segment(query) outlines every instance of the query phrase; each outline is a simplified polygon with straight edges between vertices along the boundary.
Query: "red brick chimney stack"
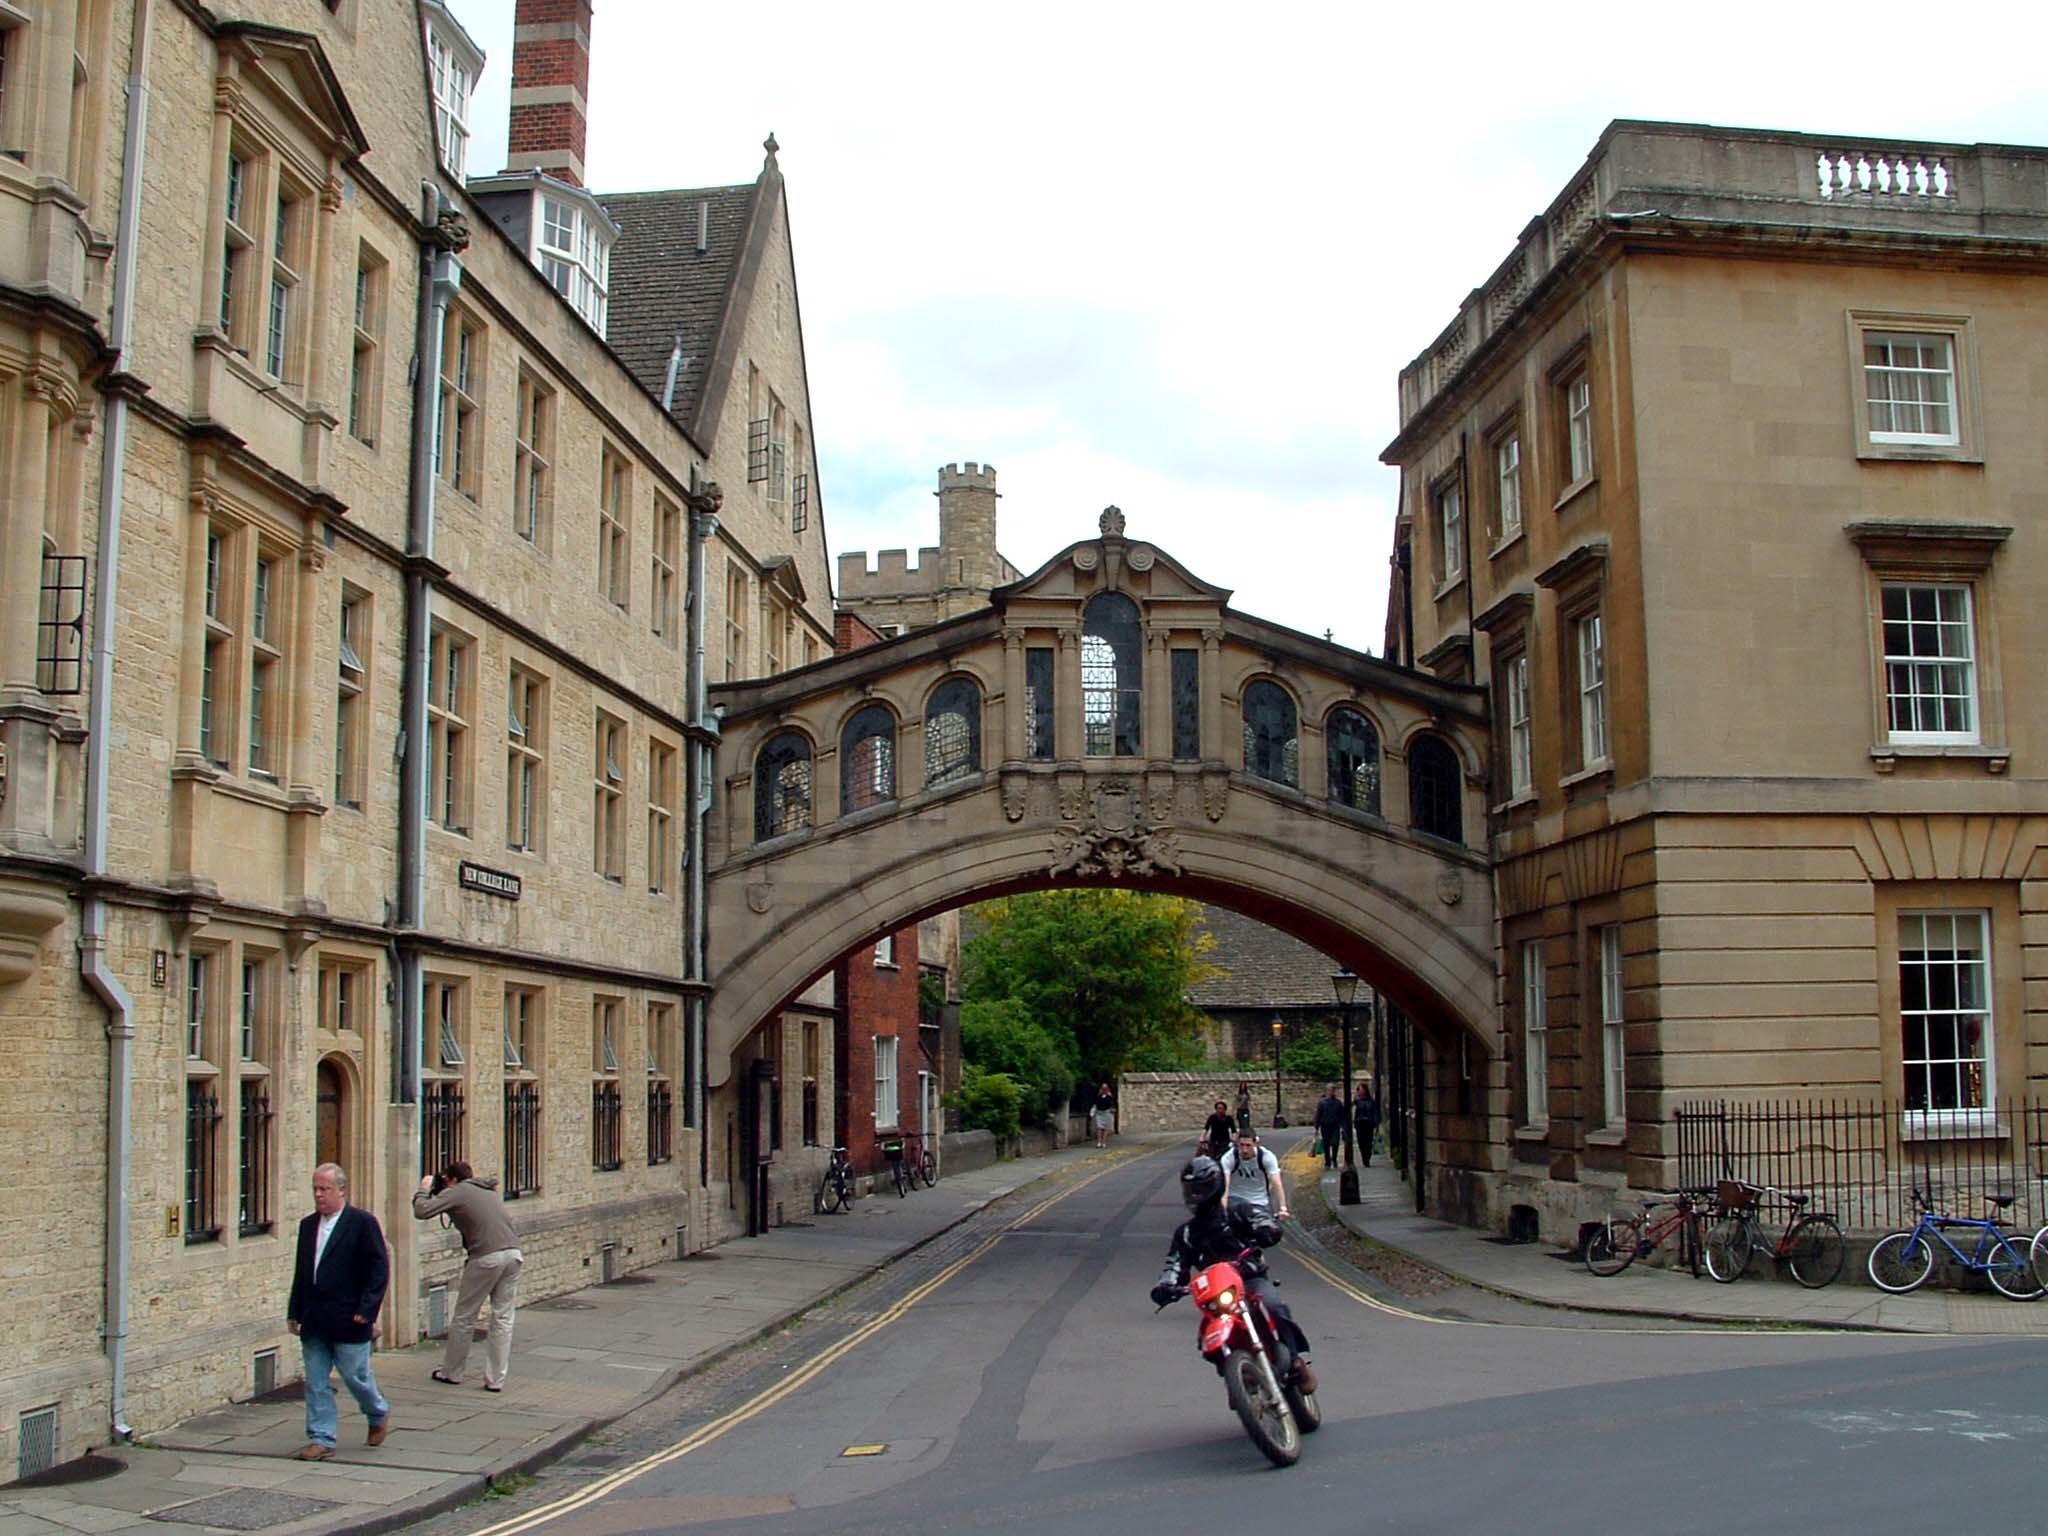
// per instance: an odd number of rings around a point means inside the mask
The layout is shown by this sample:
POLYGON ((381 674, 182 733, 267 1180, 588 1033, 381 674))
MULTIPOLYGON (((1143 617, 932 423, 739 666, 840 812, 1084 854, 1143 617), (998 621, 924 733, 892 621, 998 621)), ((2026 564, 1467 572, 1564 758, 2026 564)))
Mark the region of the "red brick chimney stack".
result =
POLYGON ((584 184, 591 0, 517 0, 513 49, 507 169, 511 171, 538 169, 580 186, 584 184))

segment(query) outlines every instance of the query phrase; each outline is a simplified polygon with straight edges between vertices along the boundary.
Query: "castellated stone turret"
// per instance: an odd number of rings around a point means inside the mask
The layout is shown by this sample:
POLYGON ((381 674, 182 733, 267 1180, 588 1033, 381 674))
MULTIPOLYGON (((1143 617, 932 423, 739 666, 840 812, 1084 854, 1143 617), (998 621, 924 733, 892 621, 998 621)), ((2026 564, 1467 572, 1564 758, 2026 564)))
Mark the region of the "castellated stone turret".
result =
POLYGON ((936 494, 939 501, 940 543, 918 549, 915 565, 904 548, 878 550, 874 569, 869 568, 867 552, 842 553, 837 560, 836 601, 840 609, 856 613, 885 636, 923 627, 984 607, 993 588, 1018 578, 1020 574, 996 549, 998 492, 995 466, 970 462, 939 467, 936 494))

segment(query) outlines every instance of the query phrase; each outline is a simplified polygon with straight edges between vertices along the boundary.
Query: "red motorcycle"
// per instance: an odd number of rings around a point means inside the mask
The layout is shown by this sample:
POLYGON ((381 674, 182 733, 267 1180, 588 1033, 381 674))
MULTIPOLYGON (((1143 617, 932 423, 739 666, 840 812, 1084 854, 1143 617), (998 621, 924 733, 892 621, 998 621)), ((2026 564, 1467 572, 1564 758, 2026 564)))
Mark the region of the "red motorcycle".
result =
POLYGON ((1222 1374, 1230 1403, 1253 1442, 1275 1465, 1290 1466, 1299 1459, 1302 1433, 1315 1431, 1323 1421, 1315 1395, 1282 1378, 1293 1363, 1279 1343, 1274 1321, 1261 1296, 1248 1290, 1240 1265, 1257 1251, 1248 1247, 1235 1260, 1210 1264, 1193 1275, 1189 1289, 1200 1310, 1198 1321, 1200 1351, 1222 1374))

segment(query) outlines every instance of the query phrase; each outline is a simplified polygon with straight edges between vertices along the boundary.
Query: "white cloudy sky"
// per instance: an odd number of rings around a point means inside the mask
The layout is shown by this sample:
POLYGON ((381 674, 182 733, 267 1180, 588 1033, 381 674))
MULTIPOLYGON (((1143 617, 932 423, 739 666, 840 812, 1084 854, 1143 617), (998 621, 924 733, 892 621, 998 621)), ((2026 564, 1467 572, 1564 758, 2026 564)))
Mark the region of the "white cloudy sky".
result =
MULTIPOLYGON (((788 178, 827 532, 833 553, 936 541, 935 468, 971 458, 999 468, 1004 553, 1026 570, 1093 528, 1105 502, 1248 610, 1377 651, 1396 479, 1376 458, 1395 430, 1395 380, 1566 181, 1611 118, 1640 117, 1970 142, 2048 143, 2048 29, 2040 4, 1657 4, 1546 6, 1096 4, 756 4, 597 0, 587 166, 603 191, 751 181, 771 129, 788 178)), ((502 165, 513 0, 451 0, 489 59, 473 117, 473 172, 502 165)))

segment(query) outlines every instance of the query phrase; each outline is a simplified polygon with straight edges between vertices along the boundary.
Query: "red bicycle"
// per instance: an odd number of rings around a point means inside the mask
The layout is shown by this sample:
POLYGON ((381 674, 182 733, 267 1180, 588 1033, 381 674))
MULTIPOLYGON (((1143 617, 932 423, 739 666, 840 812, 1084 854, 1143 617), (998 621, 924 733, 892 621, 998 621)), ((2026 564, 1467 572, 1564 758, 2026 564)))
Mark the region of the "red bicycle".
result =
POLYGON ((1593 1275, 1605 1277, 1620 1273, 1638 1258, 1649 1254, 1675 1233, 1679 1240, 1679 1259, 1696 1278, 1701 1272, 1703 1212, 1700 1198, 1691 1192, 1681 1192, 1644 1198, 1638 1215, 1611 1218, 1589 1229, 1584 1246, 1584 1264, 1593 1275))

